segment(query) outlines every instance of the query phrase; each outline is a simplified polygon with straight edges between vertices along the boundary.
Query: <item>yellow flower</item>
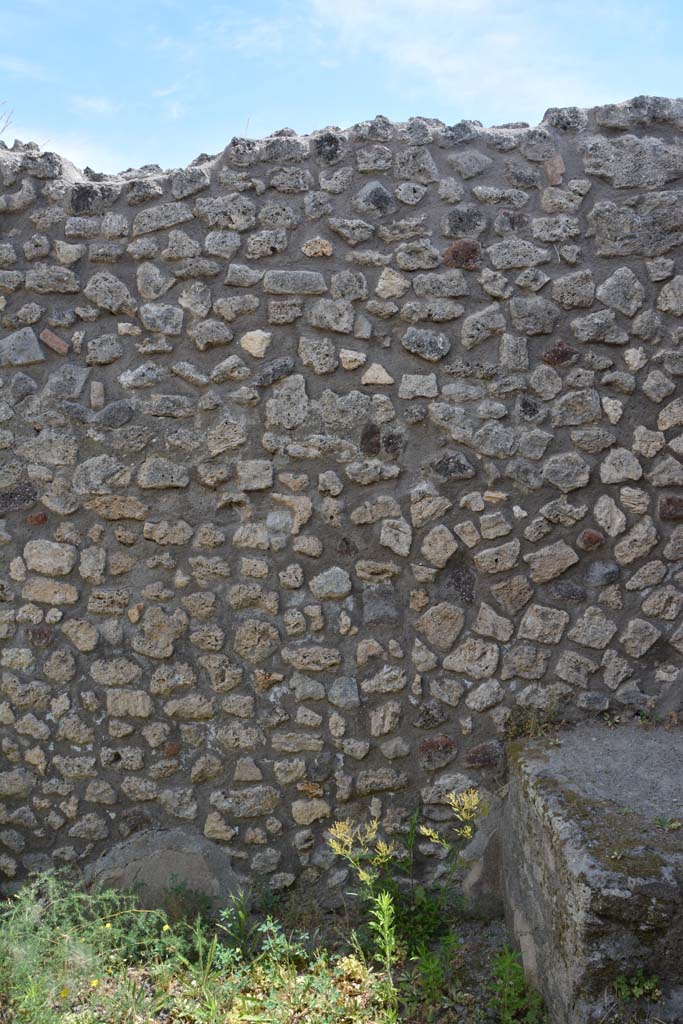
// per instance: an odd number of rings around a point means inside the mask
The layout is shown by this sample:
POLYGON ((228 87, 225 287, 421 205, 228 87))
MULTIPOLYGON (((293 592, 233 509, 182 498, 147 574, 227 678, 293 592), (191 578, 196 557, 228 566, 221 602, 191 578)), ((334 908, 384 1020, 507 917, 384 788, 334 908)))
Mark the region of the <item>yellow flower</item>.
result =
POLYGON ((420 834, 431 842, 444 847, 448 846, 447 841, 440 834, 437 830, 426 826, 420 826, 419 830, 420 834))
POLYGON ((90 983, 90 987, 94 989, 98 987, 99 985, 99 979, 97 978, 93 978, 90 983))
POLYGON ((393 843, 388 843, 383 840, 379 840, 376 845, 376 854, 375 861, 378 863, 390 860, 395 851, 395 847, 393 843))
POLYGON ((68 996, 69 992, 68 988, 63 988, 60 992, 60 998, 64 999, 68 996))
POLYGON ((342 856, 347 855, 351 852, 353 845, 353 834, 351 822, 347 820, 343 821, 335 821, 329 831, 330 834, 329 845, 333 853, 342 856))
POLYGON ((170 927, 167 923, 163 925, 162 930, 164 932, 170 931, 170 927))
POLYGON ((111 926, 111 922, 108 922, 104 925, 105 929, 111 929, 112 925, 111 926))

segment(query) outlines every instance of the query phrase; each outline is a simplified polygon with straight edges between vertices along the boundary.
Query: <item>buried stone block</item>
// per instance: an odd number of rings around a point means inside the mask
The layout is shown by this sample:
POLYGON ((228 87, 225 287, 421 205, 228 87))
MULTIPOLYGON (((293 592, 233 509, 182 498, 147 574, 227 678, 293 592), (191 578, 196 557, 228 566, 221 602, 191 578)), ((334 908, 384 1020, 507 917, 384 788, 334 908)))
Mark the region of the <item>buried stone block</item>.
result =
POLYGON ((657 1007, 657 1020, 672 1022, 683 1020, 683 832, 669 825, 683 814, 683 765, 680 732, 629 726, 612 731, 601 725, 584 725, 560 734, 559 740, 532 741, 512 751, 510 783, 502 831, 505 910, 528 977, 543 993, 551 1024, 588 1024, 609 1019, 616 979, 639 971, 658 977, 663 996, 657 1007))
POLYGON ((147 829, 114 846, 86 869, 85 881, 94 888, 113 888, 136 891, 143 907, 172 906, 178 892, 184 891, 189 899, 205 898, 216 910, 224 908, 239 886, 228 852, 215 843, 181 829, 147 829))

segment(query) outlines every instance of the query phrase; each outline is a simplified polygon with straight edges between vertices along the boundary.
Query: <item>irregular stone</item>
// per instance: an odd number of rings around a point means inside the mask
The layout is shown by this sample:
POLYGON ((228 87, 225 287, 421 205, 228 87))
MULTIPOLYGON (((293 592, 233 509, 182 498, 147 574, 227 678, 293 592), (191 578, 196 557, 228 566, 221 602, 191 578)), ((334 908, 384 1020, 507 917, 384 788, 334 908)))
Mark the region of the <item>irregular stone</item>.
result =
POLYGON ((189 475, 185 467, 162 457, 149 457, 141 465, 137 475, 137 481, 139 486, 144 489, 185 489, 189 484, 189 475))
POLYGON ((431 362, 439 361, 447 355, 451 347, 451 343, 444 334, 410 326, 401 339, 401 345, 409 352, 431 362))
POLYGON ((86 870, 85 883, 94 888, 137 889, 142 907, 154 908, 172 903, 174 890, 180 883, 189 891, 202 894, 216 910, 226 905, 238 889, 238 879, 232 867, 230 855, 208 839, 188 833, 186 829, 146 829, 110 848, 86 870))
POLYGON ((443 669, 465 675, 469 679, 481 679, 490 677, 495 672, 499 657, 499 649, 497 644, 489 642, 476 638, 469 638, 462 643, 450 654, 443 660, 443 669))
POLYGON ((309 585, 312 593, 321 600, 339 600, 351 593, 352 587, 351 580, 347 572, 339 567, 335 566, 311 580, 309 585))
POLYGON ((653 521, 650 516, 643 516, 641 520, 632 527, 614 547, 614 555, 619 565, 627 565, 649 553, 658 542, 659 536, 653 521))
POLYGON ((505 544, 477 552, 473 558, 478 571, 488 574, 494 574, 509 570, 517 564, 520 552, 520 541, 516 539, 505 544))
POLYGON ((448 602, 443 602, 427 610, 416 622, 416 629, 424 635, 428 643, 440 650, 445 651, 450 650, 461 631, 464 624, 464 614, 460 608, 448 602))
POLYGON ((492 337, 502 335, 506 326, 506 322, 498 304, 493 304, 465 318, 461 331, 461 342, 464 348, 470 349, 492 337))
POLYGON ((570 452, 552 456, 545 461, 543 469, 543 479, 565 493, 584 487, 590 482, 590 467, 582 458, 575 453, 570 452))
POLYGON ((617 270, 604 282, 597 288, 596 297, 600 301, 628 317, 633 317, 643 304, 645 293, 643 286, 633 272, 627 266, 617 270))
POLYGON ((84 289, 85 296, 97 306, 113 314, 125 313, 131 315, 135 313, 137 306, 126 285, 118 278, 107 270, 94 274, 89 280, 84 289))
POLYGON ((602 610, 595 605, 586 609, 581 617, 568 633, 568 638, 582 646, 598 649, 603 649, 607 647, 617 630, 616 624, 606 616, 602 610))
POLYGON ((518 638, 551 644, 559 643, 570 618, 568 614, 564 611, 550 607, 535 604, 528 607, 523 617, 518 630, 518 638))
POLYGON ((603 483, 610 484, 620 483, 629 480, 639 480, 643 474, 642 466, 636 456, 626 448, 613 448, 603 460, 600 465, 600 478, 603 483))
POLYGON ((74 567, 77 559, 77 549, 72 545, 53 542, 46 540, 34 540, 28 542, 24 547, 24 559, 29 570, 50 576, 61 576, 68 575, 74 567))
POLYGON ((412 539, 413 533, 412 529, 406 520, 402 518, 396 519, 383 519, 380 534, 380 544, 390 549, 402 557, 408 557, 412 544, 412 539))
POLYGON ((44 265, 32 268, 26 272, 25 281, 26 288, 39 294, 58 293, 76 293, 80 291, 80 284, 74 272, 64 267, 44 265))
POLYGON ((31 327, 24 327, 8 335, 0 341, 0 367, 33 365, 44 362, 45 357, 34 331, 31 327))
POLYGON ((683 276, 680 275, 675 277, 664 285, 659 294, 657 302, 657 308, 661 311, 678 317, 683 316, 683 276))
POLYGON ((562 540, 525 555, 523 559, 529 566, 531 578, 535 583, 544 583, 556 578, 562 574, 579 561, 579 557, 573 549, 562 540))

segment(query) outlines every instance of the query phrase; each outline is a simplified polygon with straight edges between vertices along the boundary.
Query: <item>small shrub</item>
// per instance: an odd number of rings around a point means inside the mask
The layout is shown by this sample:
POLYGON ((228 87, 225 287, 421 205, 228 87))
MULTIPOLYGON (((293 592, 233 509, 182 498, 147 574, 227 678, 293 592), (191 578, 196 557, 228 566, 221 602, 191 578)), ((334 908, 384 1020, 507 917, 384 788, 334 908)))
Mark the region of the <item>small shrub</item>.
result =
POLYGON ((461 864, 460 847, 474 837, 477 820, 488 812, 477 790, 470 789, 462 793, 449 795, 448 802, 456 821, 452 829, 453 836, 419 824, 418 810, 411 816, 405 842, 405 852, 400 852, 395 843, 383 840, 379 835, 379 822, 373 819, 368 825, 355 824, 350 820, 336 822, 330 830, 329 846, 332 851, 346 861, 355 873, 360 886, 359 896, 366 912, 379 892, 386 892, 391 896, 394 907, 396 931, 402 945, 411 955, 421 946, 446 935, 449 928, 449 913, 457 903, 454 891, 454 878, 461 864), (437 887, 429 889, 417 882, 416 875, 416 844, 419 836, 444 850, 445 871, 437 887))
POLYGON ((492 994, 490 1009, 495 1013, 498 1024, 545 1024, 546 1020, 539 994, 527 984, 518 954, 506 946, 493 960, 493 980, 490 987, 492 994))

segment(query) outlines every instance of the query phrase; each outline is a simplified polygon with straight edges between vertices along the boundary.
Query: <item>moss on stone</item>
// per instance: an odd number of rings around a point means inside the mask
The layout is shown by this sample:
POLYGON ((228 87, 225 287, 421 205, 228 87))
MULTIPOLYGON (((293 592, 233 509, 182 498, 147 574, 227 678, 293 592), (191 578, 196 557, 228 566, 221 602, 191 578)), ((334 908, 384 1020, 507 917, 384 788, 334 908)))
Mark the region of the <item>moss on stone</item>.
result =
POLYGON ((595 800, 578 793, 574 788, 546 774, 525 772, 524 766, 526 762, 537 764, 548 761, 552 738, 530 744, 516 743, 509 751, 510 764, 515 766, 528 784, 524 787, 534 786, 546 792, 557 801, 568 817, 581 831, 588 852, 599 868, 628 877, 649 879, 660 878, 667 863, 666 854, 683 854, 683 836, 658 830, 654 822, 643 815, 608 800, 595 800))

